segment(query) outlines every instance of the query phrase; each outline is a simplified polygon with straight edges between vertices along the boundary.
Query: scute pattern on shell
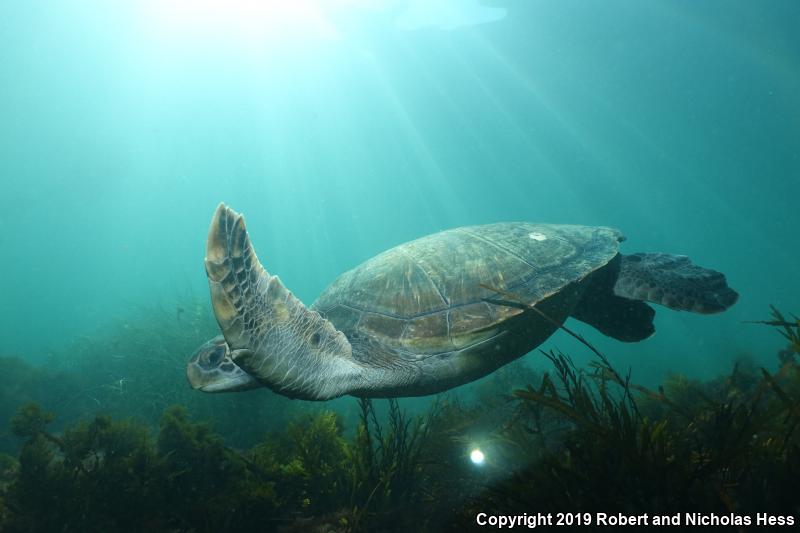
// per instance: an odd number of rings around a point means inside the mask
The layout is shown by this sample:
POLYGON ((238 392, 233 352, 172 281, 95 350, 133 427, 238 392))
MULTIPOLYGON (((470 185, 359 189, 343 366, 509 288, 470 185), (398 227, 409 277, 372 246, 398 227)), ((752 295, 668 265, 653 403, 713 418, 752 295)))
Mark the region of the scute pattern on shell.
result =
POLYGON ((354 332, 375 336, 387 344, 412 354, 438 354, 460 349, 493 336, 503 321, 520 313, 521 308, 493 303, 502 298, 482 284, 516 294, 531 306, 608 263, 618 252, 619 242, 625 238, 613 228, 539 224, 519 222, 465 227, 445 231, 415 240, 383 252, 342 275, 329 286, 313 306, 348 336, 354 332))

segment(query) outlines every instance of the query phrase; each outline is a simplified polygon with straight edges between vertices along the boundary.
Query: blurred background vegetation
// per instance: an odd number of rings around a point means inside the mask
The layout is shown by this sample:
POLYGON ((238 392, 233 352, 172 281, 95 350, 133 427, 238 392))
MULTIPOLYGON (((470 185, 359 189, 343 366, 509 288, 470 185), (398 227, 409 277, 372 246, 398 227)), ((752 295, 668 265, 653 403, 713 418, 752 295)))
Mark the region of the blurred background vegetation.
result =
POLYGON ((0 461, 0 531, 77 531, 432 531, 473 529, 478 511, 519 514, 534 510, 665 514, 687 512, 800 514, 800 502, 794 489, 800 468, 800 321, 773 308, 771 319, 742 327, 773 327, 787 343, 775 358, 775 368, 761 368, 744 358, 728 374, 703 383, 676 374, 653 390, 631 382, 602 356, 582 369, 561 352, 542 352, 551 362, 546 372, 534 371, 519 360, 474 385, 433 398, 429 408, 410 412, 399 401, 346 399, 322 403, 291 401, 265 390, 242 394, 206 395, 190 390, 183 375, 187 355, 217 328, 203 306, 190 302, 173 311, 151 309, 92 338, 81 338, 39 367, 13 357, 0 358, 0 415, 3 421, 0 461), (474 448, 485 453, 482 465, 469 461, 474 448))

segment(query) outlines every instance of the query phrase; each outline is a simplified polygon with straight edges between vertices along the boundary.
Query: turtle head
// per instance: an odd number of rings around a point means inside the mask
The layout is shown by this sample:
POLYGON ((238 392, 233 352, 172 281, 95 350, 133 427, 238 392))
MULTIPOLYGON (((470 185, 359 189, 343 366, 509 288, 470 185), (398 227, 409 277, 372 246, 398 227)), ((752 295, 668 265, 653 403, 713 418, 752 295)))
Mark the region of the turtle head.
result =
POLYGON ((231 392, 247 390, 263 386, 257 380, 248 374, 233 362, 233 353, 223 336, 218 336, 201 345, 193 355, 187 364, 187 377, 191 386, 204 392, 231 392))

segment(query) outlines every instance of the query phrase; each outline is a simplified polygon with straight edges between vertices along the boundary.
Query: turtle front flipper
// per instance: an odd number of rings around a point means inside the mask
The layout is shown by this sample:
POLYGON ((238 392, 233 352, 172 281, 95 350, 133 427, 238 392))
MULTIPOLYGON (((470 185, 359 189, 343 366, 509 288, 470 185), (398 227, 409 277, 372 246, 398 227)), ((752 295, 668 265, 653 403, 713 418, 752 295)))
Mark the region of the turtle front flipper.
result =
POLYGON ((687 256, 658 253, 638 253, 623 256, 619 275, 614 288, 614 294, 625 298, 653 302, 677 310, 682 310, 705 314, 722 312, 734 304, 738 299, 738 293, 727 285, 726 277, 720 272, 693 264, 687 256))
POLYGON ((237 365, 264 385, 286 396, 304 399, 321 400, 340 396, 358 388, 363 380, 362 369, 352 358, 351 345, 345 336, 316 312, 308 309, 281 283, 277 276, 272 276, 262 267, 251 245, 243 217, 221 203, 213 217, 208 237, 205 262, 214 312, 237 365))

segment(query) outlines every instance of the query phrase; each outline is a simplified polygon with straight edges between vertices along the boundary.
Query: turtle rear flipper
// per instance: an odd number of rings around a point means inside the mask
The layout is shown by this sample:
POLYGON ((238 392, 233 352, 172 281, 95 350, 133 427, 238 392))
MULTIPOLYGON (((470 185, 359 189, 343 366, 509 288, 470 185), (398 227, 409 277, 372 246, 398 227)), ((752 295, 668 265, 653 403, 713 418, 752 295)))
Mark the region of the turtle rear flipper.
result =
POLYGON ((619 276, 621 265, 621 254, 617 255, 607 266, 591 274, 591 279, 578 304, 571 314, 572 317, 592 326, 608 336, 624 342, 635 342, 643 340, 654 334, 655 330, 653 322, 655 311, 645 302, 615 295, 612 289, 619 276))
POLYGON ((213 217, 208 237, 205 263, 215 315, 233 355, 234 363, 263 384, 289 397, 308 399, 326 399, 342 395, 357 387, 363 378, 361 368, 352 358, 351 346, 346 337, 318 313, 308 309, 281 283, 277 276, 272 276, 263 268, 253 249, 241 215, 220 203, 213 217))
POLYGON ((728 286, 725 276, 720 272, 693 264, 687 256, 658 253, 638 253, 622 256, 620 272, 614 288, 615 295, 630 299, 652 302, 677 310, 682 310, 705 314, 721 312, 733 305, 738 299, 738 293, 728 286))

